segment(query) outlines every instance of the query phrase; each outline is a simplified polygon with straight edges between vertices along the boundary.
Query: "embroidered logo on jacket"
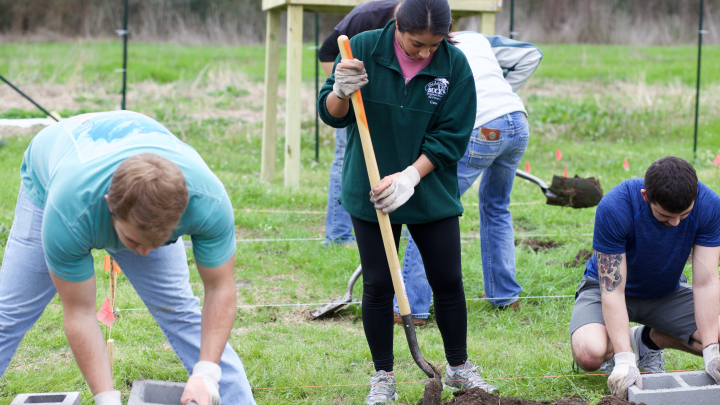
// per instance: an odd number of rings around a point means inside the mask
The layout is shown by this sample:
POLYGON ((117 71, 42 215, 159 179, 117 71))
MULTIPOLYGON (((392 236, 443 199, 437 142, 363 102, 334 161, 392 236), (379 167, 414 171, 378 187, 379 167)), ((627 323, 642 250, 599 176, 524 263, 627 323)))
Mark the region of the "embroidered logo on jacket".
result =
POLYGON ((430 101, 430 103, 436 105, 439 100, 446 94, 449 83, 447 79, 443 78, 437 78, 426 85, 425 88, 426 94, 430 101))

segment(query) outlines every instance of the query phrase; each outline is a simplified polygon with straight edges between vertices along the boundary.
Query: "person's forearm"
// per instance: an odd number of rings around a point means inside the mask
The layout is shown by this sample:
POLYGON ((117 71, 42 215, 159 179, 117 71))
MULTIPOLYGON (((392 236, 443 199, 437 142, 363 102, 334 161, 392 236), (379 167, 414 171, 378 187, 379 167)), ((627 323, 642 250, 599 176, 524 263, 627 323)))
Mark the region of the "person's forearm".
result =
POLYGON ((339 99, 335 93, 331 92, 326 99, 326 107, 330 115, 335 118, 342 118, 346 116, 349 112, 350 102, 349 98, 347 99, 339 99))
POLYGON ((228 286, 219 286, 209 290, 206 290, 202 312, 201 329, 201 345, 199 361, 210 361, 219 365, 222 353, 230 335, 237 310, 236 305, 236 295, 235 284, 228 286))
POLYGON ((629 321, 624 293, 619 293, 605 294, 602 295, 602 312, 606 328, 615 353, 626 352, 631 352, 631 348, 629 334, 629 321))
POLYGON ((412 166, 419 172, 420 178, 424 177, 435 169, 435 167, 431 161, 423 154, 421 155, 412 166))
POLYGON ((113 390, 113 385, 108 356, 102 333, 100 329, 95 312, 87 312, 74 314, 64 309, 64 327, 67 339, 79 368, 86 380, 93 394, 96 395, 102 392, 113 390))
POLYGON ((710 344, 718 343, 718 336, 720 329, 718 314, 719 313, 720 287, 716 277, 714 281, 705 285, 693 285, 693 294, 696 324, 701 343, 703 348, 710 344))

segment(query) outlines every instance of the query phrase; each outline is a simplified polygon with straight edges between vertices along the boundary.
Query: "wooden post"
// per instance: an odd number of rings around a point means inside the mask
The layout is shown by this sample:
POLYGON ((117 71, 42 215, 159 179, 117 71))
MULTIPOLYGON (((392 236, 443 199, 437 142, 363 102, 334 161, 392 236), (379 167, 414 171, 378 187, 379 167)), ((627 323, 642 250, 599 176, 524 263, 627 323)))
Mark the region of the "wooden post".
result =
POLYGON ((275 155, 277 124, 278 84, 279 54, 280 18, 281 12, 279 8, 267 11, 265 74, 264 115, 262 141, 261 166, 261 178, 268 182, 273 182, 275 173, 275 155))
POLYGON ((480 33, 491 36, 495 34, 495 12, 482 12, 480 18, 480 33))
POLYGON ((107 342, 107 349, 109 360, 111 377, 114 376, 114 339, 108 339, 107 342))
POLYGON ((284 183, 286 187, 299 186, 300 175, 301 116, 301 91, 302 69, 302 46, 303 24, 303 6, 290 4, 287 8, 287 56, 286 79, 287 89, 286 93, 285 160, 284 183))

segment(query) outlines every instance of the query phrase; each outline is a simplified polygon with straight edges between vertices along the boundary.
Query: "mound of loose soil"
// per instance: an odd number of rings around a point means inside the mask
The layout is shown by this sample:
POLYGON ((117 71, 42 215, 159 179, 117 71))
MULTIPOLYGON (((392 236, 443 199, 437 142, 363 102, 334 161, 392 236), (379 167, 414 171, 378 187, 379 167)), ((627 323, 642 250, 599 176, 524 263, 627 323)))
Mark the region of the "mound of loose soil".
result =
MULTIPOLYGON (((577 398, 569 398, 556 401, 545 401, 539 402, 508 397, 500 397, 486 392, 478 388, 470 388, 472 389, 462 390, 453 393, 454 397, 451 401, 446 402, 442 405, 588 405, 588 402, 577 398)), ((607 396, 600 400, 599 405, 646 405, 643 403, 638 404, 612 396, 607 396)))

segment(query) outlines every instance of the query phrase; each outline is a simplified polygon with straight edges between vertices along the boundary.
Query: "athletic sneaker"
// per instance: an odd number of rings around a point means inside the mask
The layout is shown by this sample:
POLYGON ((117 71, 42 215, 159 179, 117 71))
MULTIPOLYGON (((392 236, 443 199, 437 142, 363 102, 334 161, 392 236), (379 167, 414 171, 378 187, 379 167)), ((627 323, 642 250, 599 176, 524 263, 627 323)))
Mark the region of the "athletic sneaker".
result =
POLYGON ((487 383, 479 374, 477 368, 470 361, 466 361, 463 369, 459 370, 453 371, 449 365, 446 366, 446 372, 444 385, 453 389, 479 388, 486 392, 495 394, 498 393, 498 388, 487 383))
POLYGON ((398 399, 398 395, 396 392, 396 380, 394 375, 389 375, 384 371, 380 369, 371 379, 369 385, 371 386, 370 391, 366 398, 366 405, 384 405, 390 402, 398 399))
POLYGON ((630 340, 632 349, 635 355, 637 366, 647 372, 665 372, 664 366, 665 360, 663 349, 657 350, 653 350, 649 348, 643 343, 641 338, 643 329, 646 326, 636 326, 630 329, 630 340))
POLYGON ((615 365, 614 358, 614 356, 608 360, 603 362, 598 370, 604 373, 612 373, 613 370, 615 365))

